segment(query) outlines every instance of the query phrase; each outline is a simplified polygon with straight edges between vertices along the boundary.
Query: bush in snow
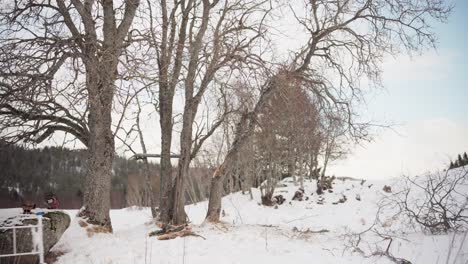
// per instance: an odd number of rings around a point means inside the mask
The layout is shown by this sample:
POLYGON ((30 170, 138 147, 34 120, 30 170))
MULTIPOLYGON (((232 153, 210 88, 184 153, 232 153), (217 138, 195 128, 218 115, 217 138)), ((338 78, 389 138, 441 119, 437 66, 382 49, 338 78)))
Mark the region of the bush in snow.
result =
POLYGON ((405 180, 403 190, 397 194, 397 201, 400 207, 402 213, 406 214, 410 220, 418 224, 428 231, 433 234, 445 233, 451 230, 468 230, 468 168, 463 167, 461 168, 443 172, 432 173, 424 177, 417 177, 413 179, 407 177, 405 180))

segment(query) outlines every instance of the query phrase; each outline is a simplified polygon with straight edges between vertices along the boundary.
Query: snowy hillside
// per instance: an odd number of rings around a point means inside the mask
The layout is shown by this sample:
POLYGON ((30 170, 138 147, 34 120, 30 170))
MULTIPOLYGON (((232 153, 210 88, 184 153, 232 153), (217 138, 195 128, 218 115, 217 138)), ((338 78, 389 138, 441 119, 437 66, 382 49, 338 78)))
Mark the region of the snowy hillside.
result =
MULTIPOLYGON (((468 241, 465 241, 466 233, 437 235, 431 235, 408 223, 403 216, 395 216, 395 206, 386 207, 382 204, 404 187, 401 181, 362 182, 355 180, 335 180, 332 194, 327 191, 321 197, 315 193, 315 181, 306 181, 304 185, 306 199, 302 201, 290 200, 299 187, 294 185, 290 177, 279 184, 275 192, 284 196, 287 200, 276 208, 259 205, 260 191, 253 188, 253 201, 248 194, 236 193, 223 198, 224 214, 221 225, 203 224, 207 206, 206 202, 186 207, 194 232, 203 237, 186 237, 163 241, 147 235, 157 229, 151 222, 151 212, 147 209, 129 208, 111 211, 114 234, 98 234, 88 237, 85 230, 79 226, 77 217, 53 250, 60 256, 57 263, 67 264, 86 263, 261 263, 393 263, 392 259, 374 252, 385 252, 392 237, 388 252, 397 259, 402 258, 415 263, 468 263, 468 241), (354 247, 360 236, 355 235, 371 228, 378 230, 379 234, 368 232, 362 234, 358 247, 354 247), (391 186, 392 192, 383 192, 384 185, 391 186), (345 196, 346 202, 336 203, 345 196), (323 199, 323 205, 317 202, 323 199), (379 211, 378 222, 376 216, 379 211)), ((12 214, 20 211, 15 209, 3 210, 1 215, 12 214)), ((75 215, 77 211, 68 211, 71 215, 75 215)))

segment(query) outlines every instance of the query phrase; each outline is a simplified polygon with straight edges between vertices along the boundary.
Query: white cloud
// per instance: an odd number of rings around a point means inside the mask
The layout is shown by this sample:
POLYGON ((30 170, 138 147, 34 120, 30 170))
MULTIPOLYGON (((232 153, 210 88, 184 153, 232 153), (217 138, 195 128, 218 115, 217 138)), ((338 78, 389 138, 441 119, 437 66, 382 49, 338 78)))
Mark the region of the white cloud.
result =
POLYGON ((397 129, 399 135, 393 131, 387 131, 381 134, 374 142, 370 143, 363 147, 357 147, 355 151, 348 159, 341 161, 337 161, 329 170, 329 172, 338 176, 350 176, 359 178, 376 179, 395 177, 401 176, 402 174, 411 175, 421 174, 427 171, 445 169, 451 159, 455 159, 457 154, 468 151, 468 124, 458 123, 452 120, 443 118, 445 119, 434 119, 421 121, 413 124, 404 126, 397 129))
POLYGON ((417 55, 412 57, 405 55, 401 55, 395 58, 393 57, 387 57, 384 61, 382 67, 385 79, 393 79, 406 81, 411 80, 440 80, 449 78, 452 71, 453 62, 461 54, 457 54, 453 51, 449 50, 441 50, 439 51, 431 50, 419 56, 417 55))

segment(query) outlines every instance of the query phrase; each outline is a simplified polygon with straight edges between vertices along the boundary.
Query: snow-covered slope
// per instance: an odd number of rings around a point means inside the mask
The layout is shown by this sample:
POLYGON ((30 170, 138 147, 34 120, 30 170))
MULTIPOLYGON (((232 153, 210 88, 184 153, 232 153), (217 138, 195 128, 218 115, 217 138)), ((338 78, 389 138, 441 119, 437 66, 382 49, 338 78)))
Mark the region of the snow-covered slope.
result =
MULTIPOLYGON (((207 207, 207 202, 187 206, 186 210, 195 232, 205 238, 195 237, 186 237, 165 241, 161 241, 147 235, 157 229, 151 222, 151 212, 147 209, 129 208, 111 211, 114 234, 98 234, 88 237, 85 230, 79 226, 77 217, 53 250, 62 254, 56 263, 198 263, 283 263, 395 263, 385 256, 369 256, 378 249, 386 250, 390 240, 374 235, 363 234, 359 247, 363 252, 353 251, 357 236, 353 235, 368 229, 375 223, 377 212, 379 212, 378 230, 393 237, 389 251, 394 257, 407 259, 413 263, 468 263, 468 241, 464 242, 467 233, 439 235, 435 236, 424 234, 419 230, 406 224, 404 219, 394 217, 393 208, 378 209, 384 198, 395 194, 402 185, 398 181, 366 182, 351 180, 335 180, 333 193, 326 192, 323 196, 324 204, 318 204, 319 197, 315 192, 315 181, 306 181, 304 187, 307 201, 292 201, 291 199, 300 186, 293 185, 292 178, 284 180, 276 190, 276 194, 281 194, 286 198, 286 202, 276 208, 259 205, 260 191, 253 189, 253 201, 249 194, 235 193, 223 198, 223 211, 222 224, 214 225, 203 223, 207 207), (385 185, 392 186, 392 194, 382 190, 385 185), (344 194, 347 202, 335 204, 344 194)), ((68 211, 73 216, 77 211, 68 211)), ((8 212, 0 211, 0 215, 8 212)))

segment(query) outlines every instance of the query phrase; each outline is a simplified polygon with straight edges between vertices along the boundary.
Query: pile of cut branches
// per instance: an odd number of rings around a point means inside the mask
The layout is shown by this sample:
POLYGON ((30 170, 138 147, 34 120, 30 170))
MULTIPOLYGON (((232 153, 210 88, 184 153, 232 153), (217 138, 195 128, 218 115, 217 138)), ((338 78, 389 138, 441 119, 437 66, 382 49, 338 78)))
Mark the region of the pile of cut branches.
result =
POLYGON ((158 240, 168 240, 173 239, 179 237, 193 236, 198 237, 205 239, 204 237, 193 232, 192 229, 191 225, 181 225, 177 226, 167 225, 160 230, 154 231, 149 234, 150 238, 152 236, 156 236, 158 240))

